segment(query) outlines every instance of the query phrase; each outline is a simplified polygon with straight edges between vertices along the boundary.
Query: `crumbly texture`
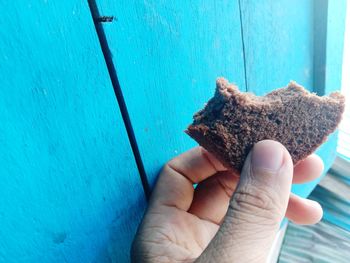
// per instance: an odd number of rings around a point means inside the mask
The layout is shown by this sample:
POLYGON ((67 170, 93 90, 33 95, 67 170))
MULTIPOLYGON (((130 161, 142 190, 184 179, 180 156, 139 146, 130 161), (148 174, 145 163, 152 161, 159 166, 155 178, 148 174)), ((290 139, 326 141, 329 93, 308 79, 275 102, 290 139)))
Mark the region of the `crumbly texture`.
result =
POLYGON ((291 82, 288 86, 271 92, 264 96, 259 97, 249 93, 240 92, 237 87, 223 78, 219 78, 216 83, 216 91, 214 97, 210 99, 205 108, 194 115, 194 121, 185 132, 202 146, 217 157, 228 168, 240 172, 243 166, 244 161, 254 144, 261 140, 270 139, 282 143, 290 153, 294 164, 305 158, 313 152, 326 140, 328 135, 334 131, 340 122, 345 105, 345 99, 340 93, 336 92, 327 96, 321 97, 309 92, 295 82, 291 82))

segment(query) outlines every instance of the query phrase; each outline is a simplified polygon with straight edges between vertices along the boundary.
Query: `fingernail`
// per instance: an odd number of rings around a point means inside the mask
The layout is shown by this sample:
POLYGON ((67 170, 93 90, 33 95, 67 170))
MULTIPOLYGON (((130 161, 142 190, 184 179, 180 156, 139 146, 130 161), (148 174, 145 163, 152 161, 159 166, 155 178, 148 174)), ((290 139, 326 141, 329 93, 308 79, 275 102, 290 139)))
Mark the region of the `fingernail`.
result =
POLYGON ((267 170, 274 171, 278 171, 281 167, 283 163, 283 158, 284 150, 283 146, 279 143, 271 140, 263 140, 265 141, 261 141, 254 145, 252 155, 252 165, 254 170, 266 169, 267 170))

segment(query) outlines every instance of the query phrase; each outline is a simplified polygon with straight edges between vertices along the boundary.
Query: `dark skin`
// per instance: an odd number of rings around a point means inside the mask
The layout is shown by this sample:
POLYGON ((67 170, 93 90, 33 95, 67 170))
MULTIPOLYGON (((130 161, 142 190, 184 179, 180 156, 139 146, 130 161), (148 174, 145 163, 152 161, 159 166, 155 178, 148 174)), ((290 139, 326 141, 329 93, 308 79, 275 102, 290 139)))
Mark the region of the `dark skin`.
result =
POLYGON ((302 183, 310 181, 321 175, 323 168, 322 160, 313 154, 294 167, 288 152, 281 144, 273 141, 262 141, 257 144, 247 158, 240 176, 229 171, 212 155, 199 146, 173 159, 165 165, 158 179, 147 210, 134 241, 131 254, 132 262, 265 262, 267 256, 284 215, 296 224, 313 224, 318 222, 322 216, 322 209, 318 203, 298 197, 290 192, 292 183, 302 183), (199 184, 195 189, 192 184, 199 184))

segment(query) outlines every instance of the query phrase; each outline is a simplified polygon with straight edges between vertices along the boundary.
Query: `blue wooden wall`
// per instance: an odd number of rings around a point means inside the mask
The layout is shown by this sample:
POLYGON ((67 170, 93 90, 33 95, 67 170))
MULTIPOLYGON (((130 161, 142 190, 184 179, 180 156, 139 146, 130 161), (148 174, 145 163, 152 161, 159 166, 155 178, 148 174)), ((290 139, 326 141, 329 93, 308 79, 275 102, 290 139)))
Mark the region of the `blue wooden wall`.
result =
MULTIPOLYGON (((96 1, 101 14, 116 16, 115 22, 103 25, 126 103, 149 183, 153 185, 160 168, 168 159, 196 145, 182 132, 190 122, 189 116, 202 107, 213 94, 216 76, 223 76, 234 82, 243 90, 262 95, 276 88, 287 85, 290 80, 295 80, 311 91, 318 91, 319 87, 315 86, 314 63, 321 57, 326 57, 325 50, 315 50, 319 43, 330 49, 326 36, 320 36, 319 30, 327 31, 329 24, 327 19, 328 1, 321 6, 318 1, 277 1, 263 1, 199 1, 195 3, 160 1, 142 1, 135 4, 126 4, 130 1, 96 1), (322 7, 325 15, 317 18, 323 27, 315 30, 315 13, 321 12, 322 7)), ((328 169, 336 156, 335 148, 337 136, 331 136, 329 140, 318 153, 324 160, 328 169)), ((319 181, 315 180, 306 186, 294 186, 293 191, 303 196, 307 196, 319 181)), ((328 92, 339 89, 341 82, 334 81, 331 85, 327 85, 328 92)), ((344 28, 344 14, 329 32, 336 28, 344 28)), ((330 65, 339 69, 341 64, 341 57, 337 56, 330 65)), ((338 53, 342 55, 342 45, 338 44, 338 53)), ((339 10, 344 4, 337 5, 333 3, 339 10)), ((337 9, 331 13, 336 16, 337 9)), ((325 92, 325 83, 321 86, 325 92)))
POLYGON ((286 86, 290 80, 294 80, 304 86, 309 90, 313 90, 313 13, 313 1, 297 0, 295 1, 285 0, 279 1, 241 1, 242 22, 243 30, 243 38, 245 49, 246 72, 247 78, 247 89, 257 94, 261 95, 275 88, 286 86))
POLYGON ((193 113, 203 107, 204 103, 212 96, 215 88, 215 80, 217 76, 226 76, 245 89, 243 56, 239 15, 238 1, 177 1, 135 1, 131 5, 129 0, 122 1, 97 1, 100 13, 104 15, 111 14, 116 17, 115 23, 104 23, 104 28, 117 70, 121 88, 123 92, 136 138, 149 182, 153 184, 161 166, 172 157, 196 145, 184 132, 187 126, 191 121, 193 113))
POLYGON ((130 243, 145 206, 145 200, 139 176, 107 71, 88 6, 85 1, 2 1, 0 5, 0 102, 0 263, 37 262, 114 262, 119 259, 123 262, 128 260, 130 243))
MULTIPOLYGON (((261 94, 285 85, 292 79, 315 91, 314 13, 316 1, 201 1, 88 1, 95 4, 101 16, 114 16, 114 21, 99 24, 106 37, 106 43, 101 43, 94 25, 92 14, 87 1, 41 1, 30 3, 18 1, 0 1, 0 144, 0 262, 128 262, 130 244, 146 205, 141 179, 144 169, 147 182, 152 186, 161 167, 168 159, 196 145, 183 131, 191 121, 192 115, 213 95, 216 76, 224 76, 244 90, 261 94), (116 71, 120 86, 113 83, 103 52, 109 56, 116 71), (114 89, 119 93, 119 101, 115 97, 114 89)), ((319 152, 329 167, 335 155, 336 135, 319 152)), ((297 186, 294 191, 305 196, 314 188, 315 182, 305 186, 297 186)), ((330 91, 337 83, 329 73, 324 86, 330 91)), ((340 64, 341 57, 337 56, 332 63, 334 73, 340 64)), ((337 44, 326 42, 324 52, 337 44)), ((326 28, 335 27, 334 21, 327 21, 326 28)), ((340 9, 333 3, 329 10, 340 9)), ((344 26, 340 17, 337 26, 344 26)), ((337 46, 340 55, 343 47, 337 46)))

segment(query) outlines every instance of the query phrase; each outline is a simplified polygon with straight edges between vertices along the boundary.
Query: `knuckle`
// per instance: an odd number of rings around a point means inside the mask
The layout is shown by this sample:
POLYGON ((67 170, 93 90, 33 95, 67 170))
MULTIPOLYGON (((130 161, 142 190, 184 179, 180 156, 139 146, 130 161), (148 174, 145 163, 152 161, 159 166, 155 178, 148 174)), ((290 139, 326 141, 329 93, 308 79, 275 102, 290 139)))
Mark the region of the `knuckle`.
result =
POLYGON ((254 187, 251 186, 247 187, 242 187, 236 191, 233 197, 230 202, 230 209, 236 214, 240 214, 241 216, 252 217, 256 218, 257 217, 268 220, 279 221, 280 218, 283 217, 283 211, 279 203, 279 197, 272 191, 261 189, 254 187))

